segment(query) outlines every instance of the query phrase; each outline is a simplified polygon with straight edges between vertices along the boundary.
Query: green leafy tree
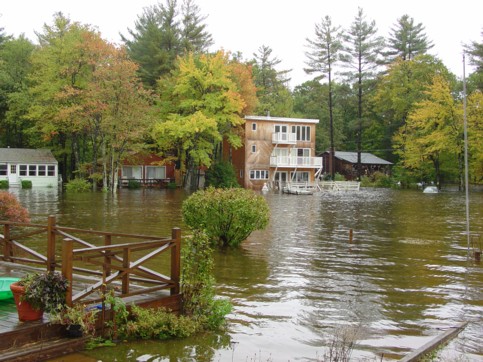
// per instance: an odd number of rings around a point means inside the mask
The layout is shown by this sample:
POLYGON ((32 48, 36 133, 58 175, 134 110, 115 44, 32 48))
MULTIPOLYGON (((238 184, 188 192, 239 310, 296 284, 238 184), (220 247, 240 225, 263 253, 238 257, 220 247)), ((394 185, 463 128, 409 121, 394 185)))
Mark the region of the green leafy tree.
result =
POLYGON ((161 101, 158 116, 160 120, 155 126, 153 136, 162 150, 167 154, 174 154, 180 163, 182 172, 188 170, 192 173, 196 167, 203 166, 209 167, 223 139, 227 140, 228 144, 236 148, 242 145, 241 132, 244 121, 240 114, 245 107, 245 103, 230 72, 228 56, 221 51, 214 55, 197 55, 191 54, 179 60, 179 68, 174 72, 173 79, 167 82, 167 92, 161 91, 161 101))
POLYGON ((327 16, 321 20, 321 24, 316 24, 315 29, 315 35, 314 39, 307 39, 309 50, 306 54, 308 60, 306 63, 308 67, 304 70, 310 74, 316 73, 320 75, 315 79, 320 79, 327 78, 328 88, 329 127, 330 141, 330 168, 329 172, 332 178, 334 178, 334 157, 335 145, 334 138, 333 101, 332 86, 333 68, 335 64, 340 58, 340 54, 343 48, 343 36, 339 26, 337 27, 332 25, 331 17, 327 16))
POLYGON ((182 207, 182 213, 184 221, 188 226, 195 230, 201 230, 205 232, 214 245, 225 246, 239 246, 253 231, 263 229, 268 225, 270 212, 266 200, 261 196, 256 194, 251 190, 241 188, 221 189, 209 188, 207 189, 198 191, 185 200, 182 207))
POLYGON ((23 148, 30 146, 29 130, 32 126, 32 123, 27 116, 30 100, 28 93, 29 82, 28 81, 28 76, 31 69, 31 63, 30 58, 35 48, 33 44, 22 35, 16 39, 12 38, 4 43, 0 48, 0 126, 2 130, 0 138, 0 144, 6 146, 23 148))
POLYGON ((422 23, 415 24, 414 19, 406 14, 397 20, 397 24, 391 29, 391 33, 388 40, 388 49, 386 53, 387 59, 388 62, 392 62, 399 58, 403 60, 413 60, 416 56, 426 54, 428 50, 432 48, 433 46, 432 42, 428 39, 425 33, 424 34, 425 29, 422 23))
MULTIPOLYGON (((470 64, 476 67, 476 71, 474 75, 472 75, 473 81, 476 85, 479 90, 483 92, 483 42, 472 41, 471 43, 465 46, 465 50, 469 56, 470 64)), ((481 34, 483 38, 483 31, 481 34)))
POLYGON ((176 66, 176 58, 190 52, 200 53, 206 51, 212 43, 211 35, 206 30, 206 25, 202 22, 206 19, 199 14, 199 9, 192 0, 184 0, 181 11, 181 19, 179 19, 180 12, 176 0, 166 0, 165 5, 159 3, 153 6, 144 9, 143 13, 136 22, 134 30, 127 29, 131 39, 122 36, 131 58, 140 65, 139 74, 146 87, 154 88, 161 77, 169 74, 176 66))
MULTIPOLYGON (((416 57, 414 60, 406 61, 399 59, 389 66, 388 70, 384 76, 379 79, 374 93, 370 100, 371 104, 371 108, 379 117, 379 124, 371 127, 374 131, 377 127, 385 133, 378 136, 382 141, 380 149, 393 150, 392 138, 405 124, 409 114, 416 103, 424 99, 424 93, 428 85, 432 83, 433 79, 436 74, 442 74, 446 79, 450 80, 451 76, 448 70, 436 57, 426 55, 416 57)), ((386 158, 394 160, 392 155, 389 151, 386 155, 386 158)))
POLYGON ((254 55, 253 66, 253 72, 255 84, 257 88, 257 96, 259 103, 255 111, 257 114, 271 114, 277 116, 283 116, 287 117, 292 115, 292 109, 293 105, 292 96, 287 86, 290 79, 287 77, 291 70, 277 70, 276 67, 282 62, 277 58, 272 56, 272 50, 269 46, 262 45, 254 55))
POLYGON ((380 63, 378 58, 384 46, 384 39, 377 35, 377 30, 375 21, 367 22, 363 10, 359 7, 357 15, 344 37, 345 41, 345 53, 342 59, 345 64, 350 70, 344 74, 348 77, 350 82, 356 82, 355 87, 357 90, 357 129, 356 133, 357 153, 357 174, 359 181, 362 173, 361 155, 362 149, 363 119, 364 116, 363 107, 367 103, 363 101, 363 96, 370 91, 369 86, 374 83, 368 81, 375 78, 377 66, 380 63))
POLYGON ((30 77, 29 93, 31 97, 31 105, 28 115, 35 123, 35 132, 41 136, 37 137, 42 143, 49 143, 59 161, 64 181, 70 179, 72 174, 90 155, 85 152, 84 144, 86 139, 86 127, 82 112, 83 95, 89 81, 98 54, 87 51, 88 38, 99 37, 97 32, 92 30, 89 26, 73 23, 61 13, 57 13, 54 17, 53 25, 44 25, 42 33, 36 33, 41 47, 32 55, 32 71, 30 77))
POLYGON ((461 105, 455 102, 451 93, 449 82, 440 75, 436 75, 425 92, 426 98, 415 105, 408 118, 405 125, 401 127, 395 138, 395 142, 398 152, 401 156, 403 165, 408 169, 417 170, 425 170, 425 163, 430 163, 433 167, 437 185, 441 187, 441 177, 442 161, 446 158, 457 160, 460 167, 460 182, 462 186, 463 142, 463 133, 462 110, 461 105))
POLYGON ((468 140, 469 166, 469 171, 471 180, 476 183, 483 183, 483 91, 477 90, 468 96, 467 105, 468 140))
POLYGON ((211 186, 217 188, 226 188, 239 187, 234 167, 230 162, 224 161, 214 163, 205 173, 206 184, 207 188, 211 186))

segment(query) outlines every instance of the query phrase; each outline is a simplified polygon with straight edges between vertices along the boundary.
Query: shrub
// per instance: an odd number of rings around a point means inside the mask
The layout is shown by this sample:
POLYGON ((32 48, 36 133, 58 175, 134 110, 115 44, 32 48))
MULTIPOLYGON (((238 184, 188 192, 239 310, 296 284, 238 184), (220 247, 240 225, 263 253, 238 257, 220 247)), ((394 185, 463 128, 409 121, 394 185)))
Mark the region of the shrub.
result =
POLYGON ((253 191, 240 188, 223 189, 207 188, 209 189, 199 191, 193 194, 183 202, 182 209, 183 218, 186 224, 192 228, 198 230, 204 230, 213 244, 217 244, 223 246, 238 246, 255 230, 263 229, 267 226, 269 219, 269 209, 265 199, 261 196, 254 193, 253 191))
POLYGON ((32 181, 28 180, 22 180, 21 183, 22 189, 31 189, 32 187, 32 181))
POLYGON ((217 188, 225 188, 240 187, 236 175, 235 170, 232 164, 228 162, 222 161, 223 162, 218 162, 212 165, 212 167, 207 171, 205 176, 206 180, 206 185, 207 187, 211 186, 217 188))
POLYGON ((28 210, 22 206, 14 195, 3 190, 0 194, 0 220, 4 220, 16 222, 24 222, 26 223, 30 221, 29 216, 28 210))
POLYGON ((0 189, 8 189, 9 187, 9 181, 7 180, 0 180, 0 189))
POLYGON ((70 192, 82 192, 89 191, 91 188, 91 184, 86 180, 78 178, 71 180, 66 184, 66 190, 70 192))
POLYGON ((141 183, 137 180, 132 180, 132 179, 128 181, 128 189, 137 189, 141 188, 141 183))
POLYGON ((203 329, 215 330, 224 324, 226 315, 231 312, 232 306, 228 301, 220 299, 215 299, 215 295, 213 271, 214 264, 213 257, 213 249, 210 240, 203 231, 195 230, 193 235, 185 240, 184 246, 182 250, 182 267, 181 288, 183 299, 184 314, 194 319, 203 329))

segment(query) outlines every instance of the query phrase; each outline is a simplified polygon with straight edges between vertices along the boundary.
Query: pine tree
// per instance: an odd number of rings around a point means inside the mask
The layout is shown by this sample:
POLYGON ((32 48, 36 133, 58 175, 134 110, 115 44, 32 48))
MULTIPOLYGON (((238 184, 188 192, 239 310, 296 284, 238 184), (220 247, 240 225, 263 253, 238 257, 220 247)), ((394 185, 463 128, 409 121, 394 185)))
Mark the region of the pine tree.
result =
POLYGON ((339 26, 337 27, 332 26, 332 19, 327 15, 320 23, 315 25, 315 39, 307 39, 308 47, 312 50, 306 53, 308 60, 306 63, 309 67, 304 70, 309 74, 314 73, 321 73, 317 79, 323 79, 327 76, 329 88, 328 86, 329 95, 328 99, 329 105, 330 141, 330 159, 329 166, 332 179, 334 178, 334 132, 332 88, 332 82, 333 66, 340 58, 340 53, 343 48, 343 36, 339 26))
POLYGON ((391 29, 392 32, 388 40, 388 51, 385 53, 388 58, 388 62, 392 62, 399 57, 403 60, 412 60, 416 55, 426 54, 428 50, 434 46, 431 41, 429 41, 424 31, 425 29, 422 23, 415 24, 413 18, 406 14, 399 18, 395 27, 391 29))
POLYGON ((192 51, 196 53, 205 51, 212 43, 211 35, 205 31, 204 17, 199 15, 199 8, 195 5, 193 0, 184 0, 180 12, 176 0, 166 0, 166 5, 158 4, 144 9, 144 13, 138 17, 133 30, 127 29, 132 39, 121 36, 126 45, 130 57, 140 65, 139 74, 146 87, 155 88, 157 82, 161 77, 170 73, 175 67, 176 58, 192 51))
POLYGON ((345 49, 345 53, 342 59, 347 67, 351 69, 346 74, 351 82, 355 80, 356 84, 358 103, 358 125, 356 133, 357 143, 357 174, 359 181, 361 176, 361 163, 363 120, 363 104, 364 84, 368 80, 374 78, 379 61, 378 57, 383 49, 384 43, 384 39, 377 35, 377 28, 374 20, 369 23, 365 20, 365 16, 362 8, 359 8, 357 15, 344 37, 346 45, 345 49))
POLYGON ((278 116, 290 116, 292 112, 292 98, 289 90, 286 85, 291 79, 286 77, 291 70, 285 70, 279 71, 275 68, 282 62, 276 57, 272 57, 272 49, 268 46, 263 45, 258 49, 258 53, 254 53, 253 68, 254 79, 257 90, 257 96, 259 100, 259 104, 256 109, 256 113, 261 114, 269 113, 278 116))

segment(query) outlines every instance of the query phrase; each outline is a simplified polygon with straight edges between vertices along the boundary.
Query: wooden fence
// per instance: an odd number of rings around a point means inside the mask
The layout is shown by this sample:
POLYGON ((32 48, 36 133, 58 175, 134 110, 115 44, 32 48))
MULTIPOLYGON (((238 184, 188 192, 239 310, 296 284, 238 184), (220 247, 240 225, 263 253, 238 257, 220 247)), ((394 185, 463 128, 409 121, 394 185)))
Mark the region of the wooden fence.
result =
MULTIPOLYGON (((173 228, 171 238, 161 238, 153 236, 96 231, 57 226, 55 216, 49 216, 47 225, 20 223, 0 221, 0 226, 3 226, 3 234, 0 239, 3 249, 0 259, 9 262, 44 266, 47 271, 61 270, 62 274, 69 280, 69 289, 67 295, 67 304, 93 302, 101 300, 108 289, 123 298, 139 295, 152 295, 155 300, 170 296, 179 296, 181 231, 179 228, 173 228), (170 254, 163 259, 171 265, 165 265, 165 269, 169 270, 169 276, 146 267, 146 263, 166 253, 170 254), (45 254, 25 245, 24 241, 42 234, 46 234, 45 254), (102 238, 101 246, 94 244, 102 238), (87 238, 96 239, 88 243, 87 238), (161 290, 170 291, 163 294, 161 290), (61 248, 57 243, 60 239, 61 248)), ((36 240, 36 245, 43 245, 36 240)))

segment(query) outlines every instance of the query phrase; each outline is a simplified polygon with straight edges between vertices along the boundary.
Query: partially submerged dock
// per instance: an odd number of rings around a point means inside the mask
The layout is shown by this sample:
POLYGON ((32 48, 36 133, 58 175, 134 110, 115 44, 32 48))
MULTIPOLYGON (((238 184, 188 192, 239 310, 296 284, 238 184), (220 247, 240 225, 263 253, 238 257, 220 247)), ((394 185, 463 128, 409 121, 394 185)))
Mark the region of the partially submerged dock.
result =
MULTIPOLYGON (((47 225, 16 223, 0 221, 3 231, 0 240, 1 251, 0 258, 0 277, 20 277, 33 272, 60 271, 69 281, 69 289, 66 299, 66 305, 80 304, 103 306, 96 327, 101 334, 105 323, 110 317, 110 311, 105 309, 103 301, 106 292, 113 293, 127 304, 135 304, 142 307, 163 307, 177 314, 181 308, 181 297, 179 288, 181 233, 180 229, 173 229, 171 238, 98 231, 61 227, 56 225, 55 218, 50 216, 47 225), (147 267, 150 261, 164 270, 168 270, 167 275, 147 267)), ((15 304, 12 299, 0 301, 0 361, 40 361, 84 349, 87 338, 70 339, 65 337, 65 326, 50 324, 47 315, 38 322, 19 322, 15 304)))

